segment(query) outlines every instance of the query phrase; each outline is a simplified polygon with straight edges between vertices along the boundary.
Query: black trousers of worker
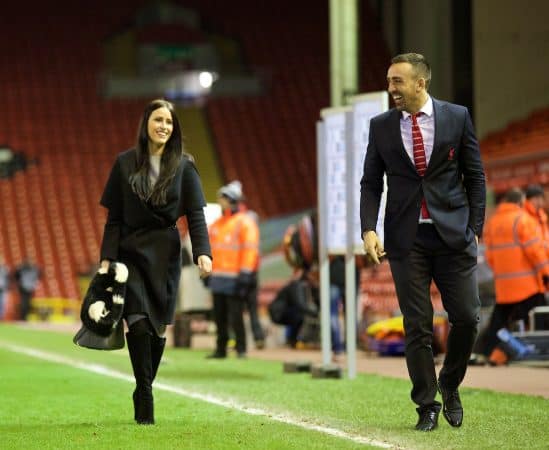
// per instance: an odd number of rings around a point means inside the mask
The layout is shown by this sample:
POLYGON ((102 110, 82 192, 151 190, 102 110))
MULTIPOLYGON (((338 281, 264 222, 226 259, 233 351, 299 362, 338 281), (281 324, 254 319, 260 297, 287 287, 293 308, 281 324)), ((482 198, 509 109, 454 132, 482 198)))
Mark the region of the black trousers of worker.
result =
POLYGON ((502 304, 496 303, 493 310, 488 327, 487 327, 484 339, 484 345, 482 353, 488 357, 500 341, 497 335, 498 330, 502 328, 507 327, 512 320, 522 320, 528 325, 529 311, 535 307, 545 305, 545 297, 543 293, 537 293, 519 302, 506 304, 502 304))
POLYGON ((31 304, 33 292, 23 289, 19 289, 20 299, 20 303, 19 307, 20 311, 20 320, 26 321, 30 312, 31 308, 31 304))
POLYGON ((243 318, 243 311, 245 303, 243 299, 232 295, 218 294, 213 294, 214 310, 214 316, 217 329, 217 334, 216 353, 221 354, 226 354, 227 348, 227 344, 229 337, 229 327, 231 327, 234 333, 236 342, 236 349, 237 353, 241 354, 246 352, 246 337, 243 318))
POLYGON ((246 298, 246 306, 248 310, 250 319, 250 323, 254 340, 255 342, 262 341, 265 339, 264 333, 259 319, 258 312, 258 286, 256 281, 252 286, 246 298))
POLYGON ((450 327, 445 358, 438 382, 447 389, 456 389, 464 378, 468 362, 477 333, 480 307, 476 274, 477 258, 477 245, 475 241, 460 252, 450 248, 443 242, 433 224, 420 224, 413 247, 408 255, 401 259, 389 259, 400 308, 404 318, 406 360, 409 374, 412 384, 411 398, 419 406, 419 410, 426 408, 440 408, 440 403, 435 400, 437 389, 437 380, 432 349, 433 327, 433 309, 430 296, 430 287, 433 280, 440 292, 443 306, 447 313, 450 327))

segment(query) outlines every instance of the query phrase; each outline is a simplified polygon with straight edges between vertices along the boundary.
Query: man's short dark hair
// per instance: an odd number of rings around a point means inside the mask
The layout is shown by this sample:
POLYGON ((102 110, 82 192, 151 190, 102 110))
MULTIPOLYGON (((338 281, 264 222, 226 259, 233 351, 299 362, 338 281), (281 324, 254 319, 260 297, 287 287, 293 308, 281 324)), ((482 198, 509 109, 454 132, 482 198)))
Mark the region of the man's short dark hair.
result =
POLYGON ((505 202, 519 204, 523 201, 524 197, 524 192, 519 188, 513 188, 511 189, 505 193, 503 200, 505 202))
POLYGON ((400 54, 392 58, 391 62, 392 64, 403 63, 407 63, 411 64, 416 72, 417 76, 425 79, 425 87, 427 91, 430 85, 431 75, 431 71, 430 64, 422 54, 414 53, 406 53, 404 54, 400 54))
POLYGON ((535 197, 544 197, 544 190, 542 186, 538 184, 531 184, 526 188, 525 193, 527 199, 529 199, 535 197))

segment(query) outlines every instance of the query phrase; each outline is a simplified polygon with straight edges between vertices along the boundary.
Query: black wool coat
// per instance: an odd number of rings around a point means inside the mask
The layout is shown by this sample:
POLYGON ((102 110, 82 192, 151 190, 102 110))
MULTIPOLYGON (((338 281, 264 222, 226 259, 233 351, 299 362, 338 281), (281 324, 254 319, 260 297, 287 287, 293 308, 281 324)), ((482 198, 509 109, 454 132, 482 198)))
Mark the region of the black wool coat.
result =
POLYGON ((100 204, 108 209, 108 215, 104 230, 101 251, 101 260, 105 259, 122 262, 128 266, 129 274, 126 289, 124 316, 131 314, 146 314, 156 330, 162 325, 172 323, 175 311, 177 289, 181 272, 181 251, 180 236, 175 222, 182 216, 187 216, 193 252, 193 259, 196 264, 199 255, 207 255, 211 257, 211 252, 203 208, 206 204, 197 170, 192 161, 184 156, 167 192, 167 203, 159 207, 143 201, 133 192, 129 183, 130 174, 135 173, 137 162, 136 151, 132 149, 118 155, 104 189, 100 204))

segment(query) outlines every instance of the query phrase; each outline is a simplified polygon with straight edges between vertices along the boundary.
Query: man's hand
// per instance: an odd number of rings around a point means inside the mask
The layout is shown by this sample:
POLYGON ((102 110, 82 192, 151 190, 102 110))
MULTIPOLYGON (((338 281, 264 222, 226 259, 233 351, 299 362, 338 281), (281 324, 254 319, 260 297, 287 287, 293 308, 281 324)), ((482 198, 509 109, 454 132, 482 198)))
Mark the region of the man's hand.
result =
POLYGON ((199 271, 199 273, 201 278, 207 277, 211 275, 212 269, 212 261, 210 257, 206 255, 200 255, 197 260, 199 271))
POLYGON ((375 231, 368 231, 363 234, 364 249, 369 258, 376 264, 380 264, 380 258, 385 256, 385 252, 381 243, 375 231))

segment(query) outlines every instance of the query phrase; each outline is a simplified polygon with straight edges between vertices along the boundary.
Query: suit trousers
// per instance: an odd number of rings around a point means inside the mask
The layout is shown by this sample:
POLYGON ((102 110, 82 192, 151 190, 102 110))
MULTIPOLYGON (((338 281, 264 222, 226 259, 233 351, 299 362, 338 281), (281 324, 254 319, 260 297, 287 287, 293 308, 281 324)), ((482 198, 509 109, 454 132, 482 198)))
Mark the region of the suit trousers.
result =
POLYGON ((421 408, 440 407, 440 403, 435 400, 437 389, 437 380, 432 349, 433 327, 433 308, 430 295, 431 282, 434 281, 441 294, 443 306, 447 313, 450 327, 445 358, 439 377, 439 383, 447 389, 456 389, 464 378, 468 362, 477 333, 479 318, 480 304, 477 281, 477 243, 473 240, 464 250, 456 250, 447 246, 432 224, 420 224, 413 247, 408 255, 403 258, 389 260, 400 308, 404 318, 405 342, 405 351, 407 366, 412 385, 411 398, 421 408))
POLYGON ((246 335, 244 326, 243 315, 245 301, 239 297, 233 295, 229 295, 216 293, 213 295, 214 309, 214 315, 217 331, 216 352, 220 354, 226 354, 227 348, 227 343, 229 339, 229 326, 234 333, 236 342, 236 351, 239 353, 246 353, 246 335))

